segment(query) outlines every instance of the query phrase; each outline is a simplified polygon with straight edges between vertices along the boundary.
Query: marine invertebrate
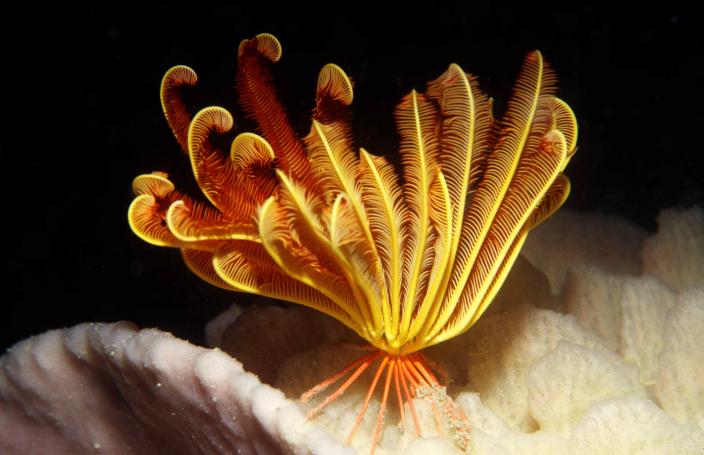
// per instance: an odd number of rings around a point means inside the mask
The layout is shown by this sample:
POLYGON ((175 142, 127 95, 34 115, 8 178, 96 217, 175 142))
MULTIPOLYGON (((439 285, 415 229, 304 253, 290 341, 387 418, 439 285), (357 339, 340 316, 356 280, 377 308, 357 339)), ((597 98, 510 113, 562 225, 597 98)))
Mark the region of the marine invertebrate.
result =
MULTIPOLYGON (((246 132, 234 138, 228 160, 210 135, 228 132, 234 124, 230 113, 219 107, 204 108, 191 119, 178 91, 196 82, 195 71, 181 65, 168 71, 162 82, 162 105, 175 136, 189 156, 195 176, 210 206, 179 193, 163 172, 138 176, 132 184, 137 195, 127 214, 133 231, 150 243, 180 248, 187 265, 199 276, 219 287, 277 298, 309 306, 336 318, 369 343, 374 349, 302 396, 305 402, 339 381, 343 384, 309 412, 312 417, 343 392, 375 362, 379 362, 365 401, 347 440, 352 440, 379 381, 384 382, 375 440, 379 437, 389 394, 395 392, 402 421, 406 401, 419 431, 411 395, 435 396, 440 385, 429 362, 418 351, 461 334, 472 326, 488 307, 515 260, 528 232, 558 209, 569 193, 569 182, 562 172, 576 148, 577 124, 569 106, 554 96, 555 76, 538 50, 527 55, 506 114, 496 123, 491 111, 491 100, 480 91, 476 79, 454 63, 422 93, 414 90, 401 101, 395 112, 401 143, 402 180, 388 160, 362 149, 356 154, 350 131, 350 107, 354 87, 344 71, 334 64, 325 65, 319 75, 311 131, 302 141, 297 138, 275 96, 268 65, 281 57, 281 44, 272 35, 262 34, 239 45, 237 87, 243 108, 257 121, 262 137, 246 132)), ((450 404, 435 399, 439 411, 461 420, 450 404)))

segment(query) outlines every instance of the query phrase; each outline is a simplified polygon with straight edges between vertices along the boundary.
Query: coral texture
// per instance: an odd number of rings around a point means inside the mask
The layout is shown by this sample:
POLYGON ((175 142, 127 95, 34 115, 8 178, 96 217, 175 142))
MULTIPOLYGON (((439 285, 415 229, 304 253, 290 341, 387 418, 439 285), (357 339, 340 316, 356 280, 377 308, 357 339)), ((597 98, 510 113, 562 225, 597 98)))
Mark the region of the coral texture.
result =
MULTIPOLYGON (((471 428, 469 454, 568 454, 659 453, 700 454, 704 445, 704 331, 704 289, 701 278, 704 267, 704 215, 698 208, 686 212, 664 211, 658 233, 649 237, 621 220, 594 215, 558 214, 537 231, 499 296, 483 318, 467 334, 428 349, 428 357, 445 369, 449 377, 448 392, 465 415, 471 428), (540 253, 566 238, 572 239, 561 255, 540 253), (599 231, 601 236, 580 236, 587 226, 599 231)), ((359 355, 357 335, 337 322, 305 307, 241 306, 227 312, 208 327, 209 340, 234 356, 195 346, 156 330, 137 330, 132 324, 88 324, 51 332, 20 342, 0 359, 0 453, 368 453, 380 399, 375 398, 351 448, 342 444, 366 389, 358 383, 313 421, 306 421, 296 396, 359 355)), ((407 414, 404 431, 398 426, 398 411, 390 408, 376 453, 397 454, 459 453, 446 422, 437 425, 429 399, 414 399, 423 431, 420 439, 415 436, 407 414)))

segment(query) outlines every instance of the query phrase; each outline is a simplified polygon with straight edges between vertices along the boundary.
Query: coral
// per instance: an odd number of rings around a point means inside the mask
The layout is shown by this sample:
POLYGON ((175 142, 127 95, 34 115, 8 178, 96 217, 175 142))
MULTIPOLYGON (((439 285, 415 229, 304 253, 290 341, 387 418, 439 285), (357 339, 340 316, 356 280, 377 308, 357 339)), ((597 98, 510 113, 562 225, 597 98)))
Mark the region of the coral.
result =
POLYGON ((545 224, 540 230, 534 231, 525 244, 522 253, 528 260, 547 275, 554 293, 558 293, 562 288, 566 273, 579 265, 591 265, 615 274, 640 275, 643 269, 641 254, 646 235, 643 230, 618 217, 592 213, 564 212, 555 213, 556 222, 545 224), (568 263, 562 262, 568 258, 568 263))
POLYGON ((645 396, 645 390, 639 381, 637 369, 626 364, 617 357, 566 341, 561 340, 553 350, 531 366, 525 379, 528 405, 531 415, 536 421, 541 430, 567 433, 582 417, 587 409, 595 403, 610 399, 635 396, 645 396))
POLYGON ((683 289, 691 286, 702 285, 702 277, 704 277, 704 238, 701 234, 704 229, 704 213, 700 210, 693 209, 683 213, 672 210, 663 210, 658 217, 658 222, 661 228, 659 232, 647 241, 643 250, 643 259, 646 273, 654 275, 664 283, 674 289, 683 289))
POLYGON ((650 400, 635 398, 606 401, 596 404, 590 408, 574 429, 570 441, 570 453, 610 454, 621 453, 656 454, 670 453, 675 454, 694 454, 701 453, 702 434, 700 429, 693 431, 676 423, 650 400))
POLYGON ((704 319, 704 289, 691 289, 680 294, 678 302, 667 315, 665 322, 664 345, 660 353, 660 360, 656 375, 655 396, 666 412, 674 417, 680 422, 694 422, 704 429, 704 357, 704 334, 701 323, 704 319))
MULTIPOLYGON (((261 384, 257 377, 243 370, 241 364, 222 352, 200 348, 156 330, 137 330, 131 323, 83 324, 70 329, 53 331, 27 340, 13 347, 0 361, 0 452, 5 453, 49 453, 56 454, 95 453, 275 453, 297 446, 294 438, 309 438, 317 434, 318 453, 324 453, 326 445, 339 446, 318 430, 306 435, 303 428, 307 423, 294 403, 288 402, 280 392, 261 384)), ((303 441, 297 445, 307 446, 309 442, 303 441)))

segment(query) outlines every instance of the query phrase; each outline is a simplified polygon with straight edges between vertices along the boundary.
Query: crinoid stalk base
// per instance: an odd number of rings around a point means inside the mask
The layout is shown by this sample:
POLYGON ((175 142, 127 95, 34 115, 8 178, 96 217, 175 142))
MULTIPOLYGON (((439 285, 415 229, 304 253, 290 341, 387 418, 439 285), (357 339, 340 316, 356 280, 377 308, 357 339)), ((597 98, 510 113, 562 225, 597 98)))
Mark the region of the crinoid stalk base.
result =
POLYGON ((406 431, 406 405, 410 412, 416 436, 420 437, 422 433, 420 420, 412 398, 424 398, 429 402, 433 412, 437 435, 443 435, 448 431, 457 446, 463 450, 467 448, 469 441, 469 426, 466 418, 461 410, 447 394, 445 386, 441 385, 433 371, 446 380, 447 375, 440 367, 418 352, 405 355, 390 354, 370 346, 363 349, 371 351, 351 362, 338 372, 329 377, 301 395, 300 401, 305 404, 332 386, 339 383, 336 389, 310 410, 306 416, 310 419, 316 418, 328 406, 341 396, 373 364, 378 363, 361 408, 345 441, 346 445, 351 443, 366 413, 373 395, 383 377, 380 405, 370 451, 373 454, 380 439, 384 419, 389 401, 389 395, 393 393, 396 397, 402 431, 406 431))

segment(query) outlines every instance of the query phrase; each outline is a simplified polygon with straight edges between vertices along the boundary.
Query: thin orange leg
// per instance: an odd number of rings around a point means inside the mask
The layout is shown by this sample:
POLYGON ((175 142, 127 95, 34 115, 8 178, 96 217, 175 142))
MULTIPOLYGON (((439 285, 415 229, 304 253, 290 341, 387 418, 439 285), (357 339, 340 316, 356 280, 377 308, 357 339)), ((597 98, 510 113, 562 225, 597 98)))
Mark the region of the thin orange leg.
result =
POLYGON ((457 434, 463 448, 467 445, 469 432, 465 417, 456 405, 448 404, 434 371, 445 377, 444 370, 430 363, 422 354, 416 353, 403 356, 389 355, 380 350, 365 355, 351 362, 341 371, 331 376, 302 395, 300 400, 305 403, 349 374, 348 378, 317 406, 308 413, 308 418, 313 418, 324 408, 342 395, 372 364, 381 358, 364 400, 363 404, 344 443, 350 444, 359 428, 382 375, 387 370, 370 452, 374 452, 380 439, 383 422, 388 404, 391 382, 393 378, 396 397, 399 405, 399 413, 402 427, 405 432, 405 418, 404 399, 408 404, 413 420, 417 437, 421 436, 421 427, 419 418, 413 402, 413 397, 424 397, 430 402, 438 434, 443 435, 442 414, 452 421, 452 425, 459 421, 462 428, 457 430, 457 434))
POLYGON ((428 385, 438 385, 439 383, 437 379, 430 371, 430 370, 425 368, 423 364, 425 359, 421 359, 417 356, 413 355, 413 363, 414 367, 418 369, 422 374, 428 383, 428 385))
POLYGON ((412 385, 416 388, 422 385, 429 385, 425 379, 420 373, 415 366, 411 358, 405 359, 405 361, 408 372, 411 374, 409 375, 413 380, 412 385))
POLYGON ((318 384, 301 395, 300 400, 303 404, 307 402, 315 396, 328 388, 328 387, 336 382, 354 368, 367 360, 374 355, 374 353, 370 353, 355 360, 349 364, 342 370, 318 384))
POLYGON ((408 383, 413 381, 405 365, 405 359, 402 359, 398 362, 402 372, 401 381, 405 397, 409 405, 410 410, 413 418, 416 431, 416 437, 420 437, 420 426, 419 419, 414 406, 409 390, 408 383))
POLYGON ((447 371, 439 364, 421 353, 417 352, 416 354, 418 355, 422 362, 437 373, 438 373, 441 379, 441 384, 445 385, 449 385, 449 375, 447 371))
POLYGON ((371 448, 371 454, 373 455, 376 445, 380 438, 382 424, 388 398, 392 375, 395 370, 396 362, 395 360, 392 360, 387 370, 385 385, 380 406, 380 408, 374 435, 371 448))
POLYGON ((362 408, 358 414, 353 427, 345 442, 345 444, 349 445, 353 438, 361 423, 361 421, 367 409, 372 395, 375 389, 379 379, 389 360, 389 356, 385 356, 377 370, 366 397, 362 408))
MULTIPOLYGON (((369 366, 372 363, 381 355, 381 351, 364 357, 368 357, 346 381, 334 392, 329 396, 319 405, 306 415, 309 419, 314 417, 324 408, 331 403, 346 391, 349 387, 369 366)), ((340 378, 340 375, 336 380, 340 378)))
MULTIPOLYGON (((438 385, 437 381, 432 374, 429 373, 415 357, 411 357, 407 362, 410 372, 419 380, 417 381, 427 387, 432 387, 438 385), (429 377, 424 376, 419 369, 419 368, 423 370, 429 377)), ((435 422, 438 435, 442 436, 442 419, 440 413, 440 411, 432 399, 430 402, 435 422)))
POLYGON ((410 391, 415 392, 415 390, 418 386, 419 385, 417 381, 413 375, 412 376, 411 371, 409 367, 409 363, 407 358, 403 358, 402 361, 405 374, 406 379, 407 378, 409 386, 410 386, 410 391))
POLYGON ((405 416, 404 409, 399 380, 399 376, 401 367, 401 364, 399 360, 395 361, 396 366, 393 377, 394 377, 395 388, 399 410, 400 417, 402 430, 405 432, 405 416))

